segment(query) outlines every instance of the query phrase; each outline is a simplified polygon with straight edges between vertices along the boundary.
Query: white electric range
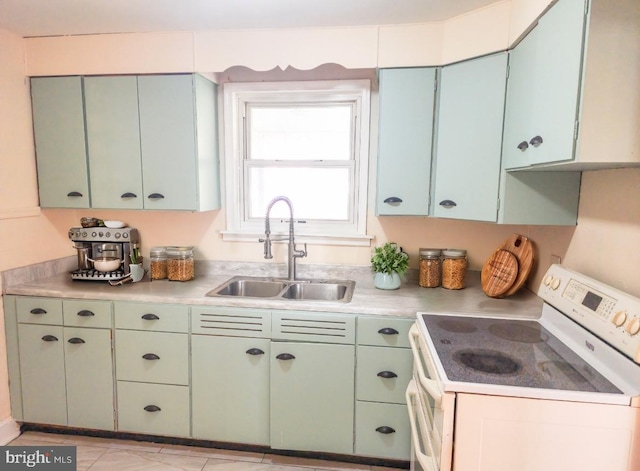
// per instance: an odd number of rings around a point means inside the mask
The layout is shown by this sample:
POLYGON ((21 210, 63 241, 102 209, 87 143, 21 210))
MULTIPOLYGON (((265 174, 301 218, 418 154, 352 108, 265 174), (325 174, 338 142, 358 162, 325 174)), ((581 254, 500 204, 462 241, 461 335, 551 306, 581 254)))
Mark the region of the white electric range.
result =
POLYGON ((552 265, 543 279, 538 293, 545 302, 539 319, 504 318, 420 312, 410 334, 414 360, 414 378, 406 391, 412 426, 414 456, 412 467, 432 471, 563 471, 567 469, 626 471, 640 471, 640 303, 639 299, 559 265, 552 265))

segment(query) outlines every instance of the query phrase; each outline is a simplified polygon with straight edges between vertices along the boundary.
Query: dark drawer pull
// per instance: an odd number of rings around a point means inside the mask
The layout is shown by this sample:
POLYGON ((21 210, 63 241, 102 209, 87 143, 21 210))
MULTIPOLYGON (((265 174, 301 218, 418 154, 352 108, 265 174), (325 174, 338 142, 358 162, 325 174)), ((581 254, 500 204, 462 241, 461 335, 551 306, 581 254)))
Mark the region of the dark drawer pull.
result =
POLYGON ((388 197, 382 202, 389 204, 398 204, 403 202, 403 200, 401 198, 397 197, 388 197))
POLYGON ((143 359, 148 360, 158 360, 161 358, 157 355, 152 353, 147 353, 142 356, 143 359))
POLYGON ((144 410, 148 412, 157 412, 161 411, 161 408, 155 405, 148 405, 144 407, 144 410))
POLYGON ((457 205, 454 201, 450 200, 444 200, 439 203, 440 207, 441 206, 448 209, 451 208, 456 207, 457 205))
POLYGON ((47 342, 58 341, 58 338, 52 335, 46 335, 42 337, 42 340, 47 342))
POLYGON ((528 149, 529 145, 527 141, 522 141, 522 142, 518 144, 517 148, 523 152, 528 149))
POLYGON ((278 355, 277 354, 276 359, 283 360, 291 360, 295 359, 295 356, 291 354, 287 353, 282 353, 278 355))
POLYGON ((378 333, 384 335, 398 335, 399 333, 398 331, 392 328, 387 327, 379 330, 378 333))
POLYGON ((391 434, 397 432, 392 427, 386 426, 381 426, 377 428, 376 427, 376 431, 383 434, 391 434))
POLYGON ((160 319, 157 315, 150 313, 148 313, 141 316, 141 318, 145 320, 158 320, 160 319))
POLYGON ((92 311, 88 310, 82 310, 78 312, 77 315, 83 317, 88 317, 95 316, 95 315, 92 311))
POLYGON ((387 379, 396 378, 397 376, 398 375, 391 371, 382 371, 377 374, 378 378, 379 377, 387 379))
POLYGON ((258 348, 251 348, 246 351, 246 354, 253 355, 261 355, 265 353, 264 351, 258 348))
POLYGON ((163 195, 159 193, 153 193, 148 196, 149 199, 163 199, 165 198, 164 195, 163 195))
POLYGON ((137 198, 137 195, 135 193, 129 192, 125 192, 125 193, 121 195, 121 197, 122 199, 127 198, 137 198))
POLYGON ((82 193, 81 193, 77 191, 72 191, 67 194, 68 197, 81 197, 83 196, 82 193))
POLYGON ((73 344, 84 344, 85 342, 83 339, 75 337, 68 339, 68 343, 73 344))
POLYGON ((538 136, 533 137, 529 142, 532 146, 537 147, 544 142, 541 136, 537 135, 538 136))
POLYGON ((42 315, 47 313, 47 311, 41 308, 35 308, 31 310, 30 313, 36 315, 42 315))

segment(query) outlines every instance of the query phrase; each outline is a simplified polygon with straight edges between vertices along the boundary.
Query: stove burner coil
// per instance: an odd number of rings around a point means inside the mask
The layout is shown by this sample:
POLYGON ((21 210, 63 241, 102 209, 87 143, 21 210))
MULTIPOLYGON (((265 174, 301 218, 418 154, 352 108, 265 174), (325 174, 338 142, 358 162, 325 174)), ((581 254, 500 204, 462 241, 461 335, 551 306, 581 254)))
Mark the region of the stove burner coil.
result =
POLYGON ((471 369, 485 373, 503 375, 515 374, 522 369, 522 364, 517 360, 501 352, 492 350, 475 349, 473 350, 461 350, 452 354, 455 361, 471 369))
POLYGON ((534 344, 532 343, 546 342, 548 339, 548 335, 542 332, 542 327, 536 323, 532 323, 532 325, 526 325, 520 322, 501 322, 492 324, 488 328, 489 332, 493 335, 499 338, 516 342, 534 344))

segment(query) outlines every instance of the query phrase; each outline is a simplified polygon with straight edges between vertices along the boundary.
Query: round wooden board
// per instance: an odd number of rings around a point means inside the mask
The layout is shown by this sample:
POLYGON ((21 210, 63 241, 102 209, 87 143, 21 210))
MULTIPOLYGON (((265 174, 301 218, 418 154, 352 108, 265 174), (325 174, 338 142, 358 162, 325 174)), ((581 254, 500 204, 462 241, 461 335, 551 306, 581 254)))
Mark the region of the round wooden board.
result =
POLYGON ((518 275, 514 283, 504 294, 504 296, 509 296, 515 293, 523 286, 527 279, 532 268, 534 258, 533 255, 533 246, 528 237, 517 234, 513 234, 498 248, 501 249, 506 250, 515 255, 518 262, 518 275))
POLYGON ((507 250, 497 249, 484 264, 481 274, 481 282, 483 291, 490 297, 499 297, 503 295, 512 287, 518 275, 518 261, 515 255, 507 250))

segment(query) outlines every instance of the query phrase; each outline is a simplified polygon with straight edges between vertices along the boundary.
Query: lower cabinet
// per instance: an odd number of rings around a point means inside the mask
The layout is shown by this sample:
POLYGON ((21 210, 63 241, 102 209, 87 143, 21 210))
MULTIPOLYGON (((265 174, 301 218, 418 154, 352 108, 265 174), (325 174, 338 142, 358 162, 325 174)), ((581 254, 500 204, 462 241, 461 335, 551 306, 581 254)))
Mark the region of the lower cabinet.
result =
POLYGON ((410 426, 407 411, 407 406, 403 404, 394 404, 357 401, 356 405, 355 432, 355 453, 358 455, 371 456, 402 460, 408 460, 410 455, 410 426))

